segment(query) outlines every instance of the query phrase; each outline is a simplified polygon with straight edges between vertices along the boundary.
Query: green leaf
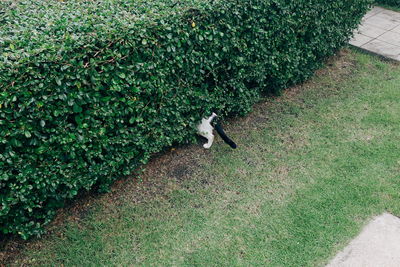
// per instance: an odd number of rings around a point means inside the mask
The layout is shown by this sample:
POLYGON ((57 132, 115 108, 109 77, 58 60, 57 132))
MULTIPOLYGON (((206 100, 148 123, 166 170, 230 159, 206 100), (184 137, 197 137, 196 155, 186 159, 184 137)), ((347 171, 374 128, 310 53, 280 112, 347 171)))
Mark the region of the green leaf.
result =
POLYGON ((15 147, 21 147, 22 145, 22 143, 18 140, 16 138, 12 138, 10 142, 11 145, 15 147))
POLYGON ((81 106, 80 106, 75 103, 74 103, 73 107, 73 111, 76 113, 78 113, 82 112, 82 110, 81 106))

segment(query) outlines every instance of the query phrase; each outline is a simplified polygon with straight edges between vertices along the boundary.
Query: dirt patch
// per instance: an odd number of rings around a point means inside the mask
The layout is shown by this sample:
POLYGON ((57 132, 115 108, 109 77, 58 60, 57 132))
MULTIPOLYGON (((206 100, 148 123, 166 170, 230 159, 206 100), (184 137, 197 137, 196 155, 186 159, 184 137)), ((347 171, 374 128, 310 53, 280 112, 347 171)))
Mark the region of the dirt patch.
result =
MULTIPOLYGON (((128 201, 135 203, 141 203, 152 200, 155 196, 165 196, 169 190, 169 184, 174 183, 182 184, 193 177, 197 170, 202 168, 199 162, 209 162, 209 151, 204 149, 199 144, 174 148, 154 156, 146 166, 135 174, 124 179, 120 179, 113 184, 109 193, 105 194, 97 194, 93 192, 83 193, 76 199, 58 211, 58 214, 51 224, 46 227, 47 233, 42 239, 36 238, 29 241, 23 241, 15 237, 8 237, 0 241, 0 266, 6 266, 3 264, 11 264, 22 257, 21 252, 25 249, 32 249, 39 250, 44 240, 54 235, 61 236, 65 224, 72 221, 79 222, 87 218, 94 206, 116 206, 120 203, 128 201)), ((289 88, 279 97, 272 97, 263 100, 254 106, 253 112, 244 117, 231 119, 226 122, 226 131, 236 136, 245 135, 248 130, 266 127, 273 115, 270 106, 283 101, 300 101, 299 94, 316 86, 315 81, 311 80, 300 85, 289 88)), ((351 58, 349 50, 344 49, 326 62, 327 67, 316 71, 316 76, 329 76, 339 80, 351 74, 355 63, 351 58)), ((213 182, 202 176, 198 183, 207 186, 213 182)), ((283 174, 288 170, 282 169, 283 174)), ((254 163, 248 162, 249 166, 254 163)))

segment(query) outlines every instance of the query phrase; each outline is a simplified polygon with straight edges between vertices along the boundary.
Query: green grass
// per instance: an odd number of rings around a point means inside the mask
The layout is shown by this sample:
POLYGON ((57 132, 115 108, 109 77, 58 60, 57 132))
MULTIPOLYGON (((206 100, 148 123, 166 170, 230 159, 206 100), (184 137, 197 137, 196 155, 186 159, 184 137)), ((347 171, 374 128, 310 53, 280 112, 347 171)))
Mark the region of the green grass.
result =
POLYGON ((378 3, 378 4, 375 5, 388 9, 398 12, 400 12, 400 7, 394 6, 391 5, 378 3))
POLYGON ((227 130, 240 147, 234 151, 219 141, 206 153, 200 148, 180 148, 161 157, 159 169, 152 172, 155 183, 143 183, 144 190, 131 181, 116 193, 117 199, 105 196, 95 200, 84 218, 56 227, 55 233, 26 247, 13 263, 17 265, 24 263, 44 265, 85 266, 261 266, 322 266, 351 240, 371 217, 386 211, 400 216, 400 66, 350 49, 333 60, 331 66, 321 71, 310 81, 289 91, 280 97, 266 100, 255 107, 254 113, 231 122, 227 130), (178 175, 179 166, 186 175, 178 175), (171 173, 169 165, 177 166, 171 173), (183 163, 177 163, 181 154, 183 163))

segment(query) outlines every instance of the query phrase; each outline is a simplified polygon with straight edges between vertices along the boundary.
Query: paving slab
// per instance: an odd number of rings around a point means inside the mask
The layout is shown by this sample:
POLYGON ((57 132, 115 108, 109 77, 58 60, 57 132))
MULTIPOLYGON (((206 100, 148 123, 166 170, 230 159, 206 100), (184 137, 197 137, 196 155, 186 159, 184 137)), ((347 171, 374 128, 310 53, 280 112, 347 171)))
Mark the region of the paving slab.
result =
POLYGON ((372 25, 369 25, 364 23, 360 25, 358 29, 359 33, 360 33, 367 36, 374 38, 376 38, 383 34, 387 32, 386 30, 376 27, 372 25))
POLYGON ((365 49, 372 52, 386 57, 393 58, 393 59, 400 55, 400 46, 398 46, 382 41, 378 39, 375 39, 361 46, 361 48, 365 49))
POLYGON ((351 45, 360 47, 365 44, 374 39, 374 38, 361 34, 356 34, 353 39, 349 42, 351 45))
POLYGON ((385 10, 385 9, 378 7, 376 7, 374 8, 367 12, 367 13, 364 17, 364 19, 366 19, 381 12, 385 10))
POLYGON ((400 47, 400 33, 392 32, 393 31, 388 31, 378 36, 376 39, 379 40, 386 42, 390 44, 392 44, 400 47))
POLYGON ((374 218, 369 224, 365 226, 360 234, 344 249, 336 255, 336 256, 326 267, 400 267, 400 218, 399 218, 387 213, 381 215, 374 218))
POLYGON ((354 37, 348 42, 352 45, 377 54, 396 60, 400 61, 400 12, 397 12, 379 7, 374 7, 365 15, 358 29, 354 33, 354 37))
POLYGON ((390 19, 389 16, 382 16, 380 12, 379 14, 372 16, 365 20, 364 23, 370 25, 386 30, 390 30, 400 25, 400 21, 399 21, 396 19, 390 19))
POLYGON ((397 27, 391 30, 391 31, 395 32, 400 33, 400 26, 397 26, 397 27))
POLYGON ((398 23, 400 20, 400 13, 392 10, 384 9, 382 10, 381 8, 381 10, 377 15, 376 13, 377 17, 379 17, 384 18, 392 21, 396 23, 398 23))

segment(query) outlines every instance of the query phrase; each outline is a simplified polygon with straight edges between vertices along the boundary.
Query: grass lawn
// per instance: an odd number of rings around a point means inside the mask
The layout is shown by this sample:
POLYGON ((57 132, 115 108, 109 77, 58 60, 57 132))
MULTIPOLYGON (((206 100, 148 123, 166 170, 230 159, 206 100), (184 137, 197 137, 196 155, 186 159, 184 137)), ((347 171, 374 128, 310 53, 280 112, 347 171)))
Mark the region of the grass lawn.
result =
POLYGON ((21 246, 20 252, 11 261, 16 265, 27 264, 77 266, 265 266, 323 266, 358 233, 371 217, 385 211, 400 216, 400 66, 354 50, 343 50, 340 55, 330 60, 325 68, 317 72, 316 77, 302 85, 287 90, 283 96, 266 99, 257 105, 249 116, 230 121, 225 129, 238 145, 238 149, 232 150, 218 139, 210 151, 205 151, 200 145, 178 148, 156 158, 149 164, 139 183, 133 179, 117 183, 109 194, 82 200, 79 213, 67 208, 50 229, 52 233, 40 240, 33 240, 21 246))
POLYGON ((376 5, 387 9, 388 9, 398 12, 400 12, 400 8, 398 7, 385 4, 378 4, 376 5))

